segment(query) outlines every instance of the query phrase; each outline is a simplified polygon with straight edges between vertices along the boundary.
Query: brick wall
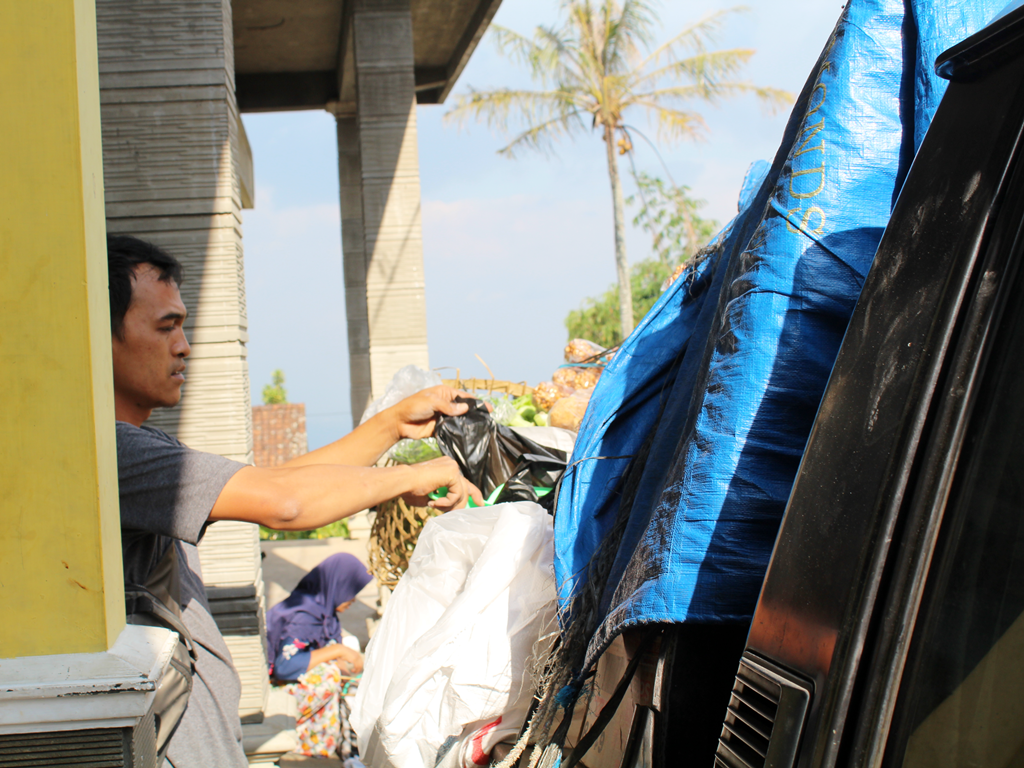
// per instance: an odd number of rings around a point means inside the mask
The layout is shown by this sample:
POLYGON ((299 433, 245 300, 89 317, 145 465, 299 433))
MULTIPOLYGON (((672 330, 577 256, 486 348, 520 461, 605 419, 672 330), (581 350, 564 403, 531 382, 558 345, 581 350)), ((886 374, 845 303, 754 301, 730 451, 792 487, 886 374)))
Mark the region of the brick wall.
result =
POLYGON ((254 462, 257 467, 271 467, 276 466, 307 452, 308 448, 304 404, 280 404, 272 405, 253 406, 252 411, 254 447, 254 462))

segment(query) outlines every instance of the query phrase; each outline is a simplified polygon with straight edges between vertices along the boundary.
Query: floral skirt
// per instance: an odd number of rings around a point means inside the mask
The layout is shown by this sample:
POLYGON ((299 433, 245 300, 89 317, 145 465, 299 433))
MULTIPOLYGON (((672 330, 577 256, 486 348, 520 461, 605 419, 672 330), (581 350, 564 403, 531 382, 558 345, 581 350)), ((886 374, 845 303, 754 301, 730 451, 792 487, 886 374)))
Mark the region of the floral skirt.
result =
POLYGON ((298 704, 299 716, 296 727, 299 745, 296 751, 303 755, 311 756, 348 758, 356 753, 355 738, 348 721, 348 707, 344 699, 351 681, 333 662, 325 662, 308 671, 289 687, 298 704))

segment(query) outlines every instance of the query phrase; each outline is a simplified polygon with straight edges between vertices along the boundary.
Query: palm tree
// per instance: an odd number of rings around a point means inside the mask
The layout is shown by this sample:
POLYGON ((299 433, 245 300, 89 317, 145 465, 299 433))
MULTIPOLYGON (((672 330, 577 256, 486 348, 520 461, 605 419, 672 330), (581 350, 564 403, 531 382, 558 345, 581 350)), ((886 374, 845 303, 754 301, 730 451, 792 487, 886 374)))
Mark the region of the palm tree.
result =
POLYGON ((698 102, 713 104, 724 98, 750 92, 773 108, 791 98, 786 92, 733 79, 755 52, 748 49, 708 50, 729 14, 741 9, 714 12, 691 25, 660 46, 651 48, 657 17, 648 1, 640 0, 563 0, 564 21, 560 27, 537 27, 531 39, 495 24, 491 29, 501 52, 529 68, 532 78, 543 90, 469 90, 446 116, 462 122, 471 115, 508 134, 513 119, 522 120, 527 127, 498 152, 512 158, 524 148, 547 150, 560 136, 574 136, 589 129, 600 132, 604 140, 613 201, 616 264, 623 339, 633 330, 633 315, 628 261, 625 244, 624 204, 616 154, 632 150, 625 112, 631 108, 644 109, 657 125, 659 138, 670 141, 702 137, 707 126, 693 105, 698 102))

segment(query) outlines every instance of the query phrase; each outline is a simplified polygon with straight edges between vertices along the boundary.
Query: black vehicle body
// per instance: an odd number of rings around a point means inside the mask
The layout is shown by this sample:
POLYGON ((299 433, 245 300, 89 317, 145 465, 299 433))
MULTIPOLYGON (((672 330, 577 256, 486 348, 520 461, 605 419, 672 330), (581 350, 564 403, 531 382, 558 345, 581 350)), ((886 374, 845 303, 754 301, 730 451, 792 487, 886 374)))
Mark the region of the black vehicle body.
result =
POLYGON ((1024 274, 1024 8, 1018 7, 939 58, 937 70, 951 82, 908 176, 857 304, 820 407, 786 511, 749 633, 718 746, 716 765, 732 768, 822 768, 877 765, 980 766, 1024 765, 1024 274))

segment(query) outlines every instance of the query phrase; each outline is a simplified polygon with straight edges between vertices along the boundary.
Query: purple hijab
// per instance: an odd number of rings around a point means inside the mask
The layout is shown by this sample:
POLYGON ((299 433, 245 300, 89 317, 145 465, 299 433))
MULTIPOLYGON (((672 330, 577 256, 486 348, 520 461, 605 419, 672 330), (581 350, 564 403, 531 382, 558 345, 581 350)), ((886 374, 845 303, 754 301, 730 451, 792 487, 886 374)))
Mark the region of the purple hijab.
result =
POLYGON ((267 611, 267 635, 268 661, 273 662, 285 644, 297 638, 315 649, 325 646, 330 639, 340 640, 340 624, 336 615, 336 607, 355 598, 358 593, 372 578, 363 564, 352 554, 339 553, 325 559, 302 579, 288 598, 267 611))

